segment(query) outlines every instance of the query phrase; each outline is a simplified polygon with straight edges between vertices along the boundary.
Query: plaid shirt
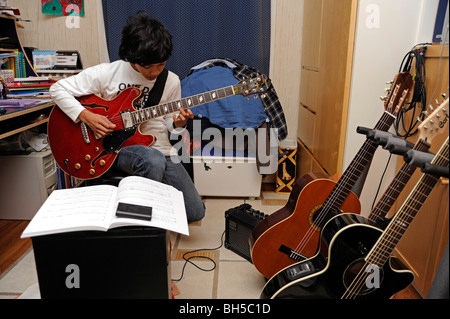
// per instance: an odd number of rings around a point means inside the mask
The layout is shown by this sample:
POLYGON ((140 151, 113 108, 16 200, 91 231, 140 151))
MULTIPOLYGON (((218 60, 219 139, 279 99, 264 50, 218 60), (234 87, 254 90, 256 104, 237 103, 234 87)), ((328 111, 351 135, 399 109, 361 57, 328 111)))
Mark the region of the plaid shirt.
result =
MULTIPOLYGON (((271 122, 270 123, 271 126, 278 129, 278 139, 281 141, 286 138, 288 133, 287 126, 283 110, 274 87, 271 82, 269 88, 269 93, 266 94, 264 98, 261 99, 264 109, 266 113, 269 117, 271 122)), ((261 74, 257 69, 248 66, 240 63, 232 59, 228 58, 221 58, 217 59, 212 59, 209 63, 205 60, 204 64, 210 67, 232 63, 230 64, 234 65, 233 72, 234 76, 239 80, 251 77, 255 77, 261 74)))

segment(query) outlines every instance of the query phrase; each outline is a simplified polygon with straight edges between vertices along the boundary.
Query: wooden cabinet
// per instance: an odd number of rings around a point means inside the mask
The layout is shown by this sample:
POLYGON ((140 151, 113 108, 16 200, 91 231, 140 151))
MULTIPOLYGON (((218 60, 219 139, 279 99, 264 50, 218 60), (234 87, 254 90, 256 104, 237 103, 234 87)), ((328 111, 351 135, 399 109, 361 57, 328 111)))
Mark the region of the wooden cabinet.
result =
MULTIPOLYGON (((449 194, 449 190, 448 179, 441 179, 435 187, 427 199, 407 231, 399 243, 396 250, 396 255, 401 258, 407 267, 414 273, 415 277, 413 285, 422 297, 426 298, 446 247, 448 243, 449 233, 449 202, 448 198, 449 194)), ((420 174, 412 178, 417 181, 420 174)))
POLYGON ((308 150, 307 156, 313 158, 302 158, 306 163, 301 163, 299 172, 300 176, 318 168, 322 171, 331 175, 337 172, 341 174, 349 97, 355 27, 356 23, 357 0, 305 0, 302 56, 301 92, 297 136, 301 146, 308 150))
MULTIPOLYGON (((423 297, 427 296, 437 270, 449 240, 449 179, 441 178, 427 199, 396 248, 396 253, 414 274, 415 278, 413 284, 416 289, 423 297)), ((428 47, 425 57, 426 80, 425 84, 428 101, 427 105, 437 106, 435 99, 442 102, 441 92, 449 95, 448 89, 449 85, 449 46, 432 45, 428 47)), ((395 204, 390 214, 391 215, 398 210, 415 185, 422 174, 420 170, 416 170, 395 204)), ((435 154, 447 137, 449 132, 447 127, 446 133, 433 140, 430 151, 435 154)), ((410 140, 414 144, 418 136, 413 136, 410 140)), ((400 160, 398 165, 404 164, 400 160)))

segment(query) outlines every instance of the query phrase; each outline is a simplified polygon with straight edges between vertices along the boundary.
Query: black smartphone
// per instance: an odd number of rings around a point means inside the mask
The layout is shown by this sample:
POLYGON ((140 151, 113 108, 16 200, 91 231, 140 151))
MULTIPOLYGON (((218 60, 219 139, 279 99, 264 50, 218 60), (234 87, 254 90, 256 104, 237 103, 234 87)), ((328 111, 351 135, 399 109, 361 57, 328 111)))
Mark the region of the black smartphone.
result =
POLYGON ((151 221, 152 217, 152 207, 119 202, 116 214, 117 217, 127 218, 131 218, 148 221, 151 221))

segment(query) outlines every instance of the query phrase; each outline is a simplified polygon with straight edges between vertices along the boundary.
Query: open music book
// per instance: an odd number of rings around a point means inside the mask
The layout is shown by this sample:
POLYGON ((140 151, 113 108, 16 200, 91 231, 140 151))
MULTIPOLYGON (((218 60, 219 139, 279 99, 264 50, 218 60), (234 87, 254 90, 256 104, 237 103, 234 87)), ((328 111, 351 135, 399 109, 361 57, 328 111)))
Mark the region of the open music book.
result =
POLYGON ((121 180, 118 187, 110 185, 100 185, 58 190, 52 192, 22 234, 21 238, 66 232, 89 230, 107 231, 112 228, 124 226, 148 226, 161 228, 187 235, 189 235, 187 220, 182 192, 178 191, 174 187, 141 177, 129 176, 121 180), (152 207, 151 221, 147 221, 131 218, 116 217, 118 202, 143 206, 152 207))

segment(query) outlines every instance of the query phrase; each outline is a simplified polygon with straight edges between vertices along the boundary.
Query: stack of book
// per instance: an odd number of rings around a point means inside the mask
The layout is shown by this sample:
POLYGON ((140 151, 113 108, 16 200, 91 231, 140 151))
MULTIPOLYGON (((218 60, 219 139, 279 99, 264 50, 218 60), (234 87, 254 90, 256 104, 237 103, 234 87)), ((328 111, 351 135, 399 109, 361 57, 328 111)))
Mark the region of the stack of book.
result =
POLYGON ((56 81, 49 77, 29 77, 25 78, 15 78, 13 83, 7 85, 8 92, 7 97, 10 98, 30 98, 28 97, 37 98, 50 98, 49 89, 52 84, 56 82, 56 81))
POLYGON ((14 74, 14 77, 21 78, 26 77, 25 56, 23 52, 17 50, 13 50, 10 52, 4 52, 0 54, 1 63, 2 65, 2 69, 12 70, 14 74))

